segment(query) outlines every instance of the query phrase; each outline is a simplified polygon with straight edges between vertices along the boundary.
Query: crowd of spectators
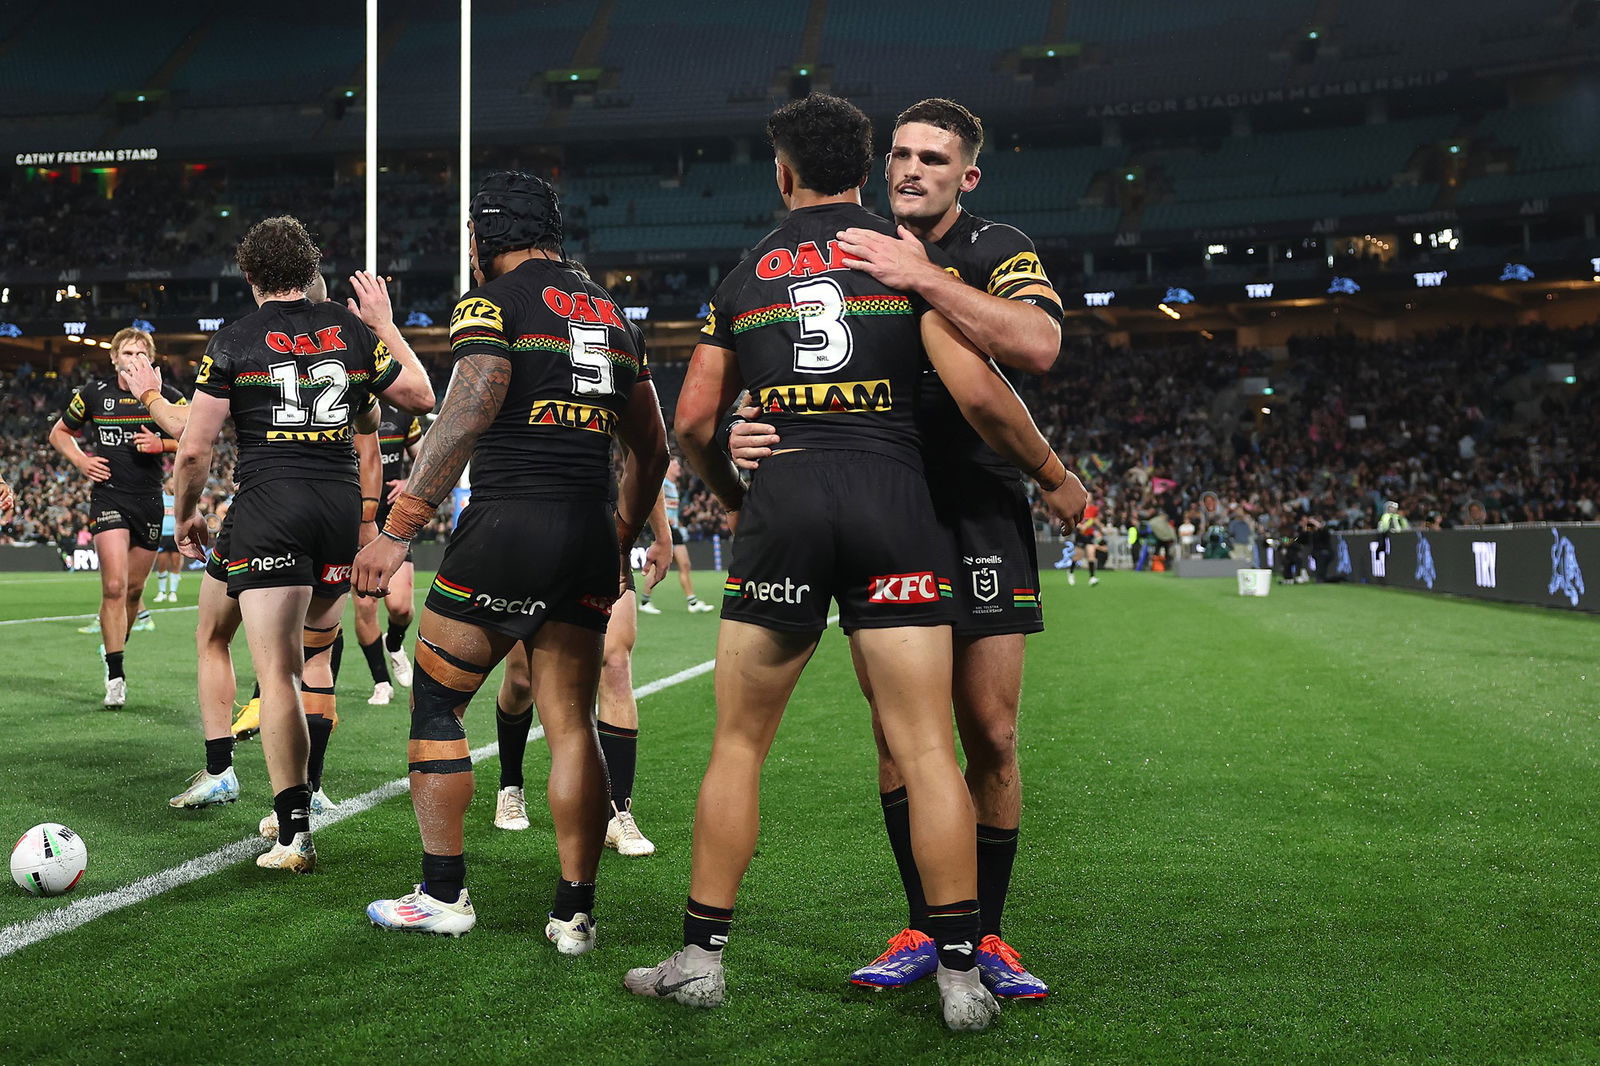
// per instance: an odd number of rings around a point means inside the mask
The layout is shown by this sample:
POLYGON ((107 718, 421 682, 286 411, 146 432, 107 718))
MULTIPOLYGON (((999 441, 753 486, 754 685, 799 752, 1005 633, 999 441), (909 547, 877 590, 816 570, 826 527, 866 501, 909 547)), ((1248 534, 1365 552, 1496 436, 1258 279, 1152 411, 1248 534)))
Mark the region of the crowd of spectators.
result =
MULTIPOLYGON (((1202 543, 1211 524, 1223 525, 1234 542, 1293 537, 1332 528, 1373 528, 1389 499, 1418 527, 1595 520, 1600 494, 1590 414, 1600 402, 1595 370, 1600 325, 1566 331, 1531 325, 1512 328, 1461 328, 1395 341, 1366 341, 1347 334, 1298 337, 1275 353, 1214 345, 1127 349, 1073 342, 1048 376, 1017 382, 1039 426, 1089 486, 1107 532, 1120 538, 1131 525, 1166 555, 1186 542, 1202 543), (1574 383, 1547 380, 1550 363, 1588 367, 1574 383), (1243 378, 1269 378, 1271 397, 1241 393, 1243 378), (1205 493, 1215 493, 1216 510, 1202 505, 1205 493)), ((45 435, 88 370, 53 377, 25 366, 0 387, 0 472, 18 489, 18 510, 3 537, 73 546, 85 533, 89 482, 49 446, 45 435)), ((691 475, 684 487, 680 521, 693 540, 728 534, 725 517, 703 484, 691 475)), ((229 494, 232 442, 224 441, 209 492, 213 506, 229 494)), ((678 367, 661 365, 659 386, 670 415, 678 367)), ((447 508, 425 535, 443 539, 451 526, 447 508)), ((449 379, 443 361, 431 368, 441 396, 449 379)), ((1048 514, 1035 508, 1040 533, 1053 529, 1048 514)))

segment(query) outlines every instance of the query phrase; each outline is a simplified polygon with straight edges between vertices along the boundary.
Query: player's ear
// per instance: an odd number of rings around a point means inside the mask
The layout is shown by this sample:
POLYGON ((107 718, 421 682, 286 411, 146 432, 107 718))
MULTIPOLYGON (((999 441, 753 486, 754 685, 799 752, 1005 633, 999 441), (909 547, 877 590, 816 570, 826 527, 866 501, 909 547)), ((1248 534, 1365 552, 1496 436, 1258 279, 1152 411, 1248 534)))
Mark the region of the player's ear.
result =
POLYGON ((783 160, 781 156, 775 156, 775 180, 780 196, 787 200, 794 192, 796 185, 795 173, 783 160))
POLYGON ((966 166, 960 185, 960 192, 969 193, 975 190, 981 179, 981 170, 974 164, 966 166))

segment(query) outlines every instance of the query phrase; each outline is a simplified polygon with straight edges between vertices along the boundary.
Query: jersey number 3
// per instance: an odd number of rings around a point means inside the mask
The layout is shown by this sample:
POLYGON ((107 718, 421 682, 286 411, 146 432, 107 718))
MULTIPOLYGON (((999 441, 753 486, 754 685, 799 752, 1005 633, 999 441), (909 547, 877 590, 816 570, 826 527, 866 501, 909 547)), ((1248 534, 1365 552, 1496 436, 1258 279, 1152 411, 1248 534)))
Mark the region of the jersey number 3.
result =
POLYGON ((269 365, 269 375, 278 389, 282 401, 273 407, 273 424, 280 427, 302 427, 335 428, 344 426, 349 421, 349 407, 342 402, 348 389, 347 368, 337 359, 327 359, 314 364, 307 369, 307 378, 312 381, 322 379, 326 382, 313 399, 309 408, 301 401, 298 365, 293 360, 269 365))
POLYGON ((794 345, 794 367, 797 372, 818 374, 834 372, 844 366, 850 359, 853 341, 848 325, 844 322, 845 304, 843 292, 833 279, 821 278, 789 285, 790 304, 795 308, 802 341, 794 345))

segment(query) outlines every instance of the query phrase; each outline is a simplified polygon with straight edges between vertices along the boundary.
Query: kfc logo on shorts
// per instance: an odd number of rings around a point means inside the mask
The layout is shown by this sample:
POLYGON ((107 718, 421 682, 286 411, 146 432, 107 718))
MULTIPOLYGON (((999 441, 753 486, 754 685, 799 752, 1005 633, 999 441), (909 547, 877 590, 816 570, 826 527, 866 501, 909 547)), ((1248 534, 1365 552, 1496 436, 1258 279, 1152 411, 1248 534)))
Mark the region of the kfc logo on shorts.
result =
POLYGON ((319 581, 324 584, 332 585, 348 581, 351 575, 352 565, 346 565, 338 566, 326 563, 320 576, 319 581))
POLYGON ((580 605, 595 611, 605 616, 610 617, 615 599, 597 596, 589 594, 579 596, 578 602, 580 605))
POLYGON ((869 584, 869 604, 918 604, 939 602, 941 592, 940 583, 932 572, 913 573, 880 576, 871 578, 869 584))
POLYGON ((291 553, 275 557, 254 557, 249 560, 249 569, 253 571, 266 572, 283 569, 293 566, 295 562, 295 556, 291 553))

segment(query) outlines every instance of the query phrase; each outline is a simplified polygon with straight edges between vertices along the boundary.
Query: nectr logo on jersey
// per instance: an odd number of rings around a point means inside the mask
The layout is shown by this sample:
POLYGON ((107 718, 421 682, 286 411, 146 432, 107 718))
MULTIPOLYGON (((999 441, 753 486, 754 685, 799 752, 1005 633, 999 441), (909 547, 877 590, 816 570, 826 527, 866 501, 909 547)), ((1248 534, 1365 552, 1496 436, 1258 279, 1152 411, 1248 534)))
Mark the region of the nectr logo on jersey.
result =
POLYGON ((887 378, 868 381, 803 383, 762 387, 754 390, 757 405, 763 412, 792 414, 873 413, 890 411, 893 407, 892 389, 887 378))
POLYGON ((941 598, 952 598, 953 594, 950 582, 936 577, 931 571, 873 577, 869 581, 869 593, 868 602, 874 604, 917 604, 936 603, 941 598))
POLYGON ((561 400, 542 400, 536 402, 531 410, 528 421, 530 425, 558 425, 610 435, 615 431, 619 416, 609 409, 561 400))
POLYGON ((301 333, 292 338, 286 333, 271 330, 265 334, 265 342, 270 349, 285 354, 319 354, 334 351, 348 350, 341 334, 342 327, 335 325, 317 331, 314 335, 301 333))
POLYGON ((848 269, 851 261, 840 248, 838 241, 828 241, 826 258, 815 242, 804 242, 796 249, 779 248, 765 254, 757 263, 755 271, 759 279, 770 280, 786 276, 797 277, 808 277, 826 272, 848 269))
POLYGON ((611 301, 583 292, 570 294, 553 286, 547 286, 542 294, 545 305, 554 313, 571 321, 603 324, 622 329, 626 327, 615 306, 611 301))

